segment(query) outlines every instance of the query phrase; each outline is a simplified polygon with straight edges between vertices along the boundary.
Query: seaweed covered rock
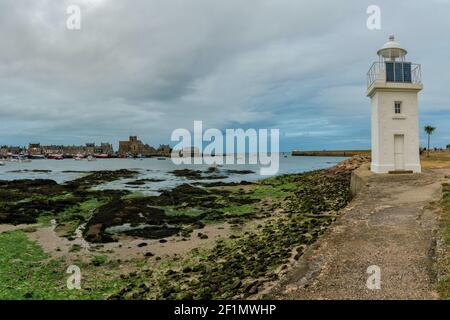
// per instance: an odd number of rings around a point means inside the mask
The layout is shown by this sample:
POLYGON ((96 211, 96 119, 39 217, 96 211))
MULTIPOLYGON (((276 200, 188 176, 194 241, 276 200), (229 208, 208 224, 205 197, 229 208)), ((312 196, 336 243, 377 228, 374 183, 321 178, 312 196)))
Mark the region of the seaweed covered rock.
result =
POLYGON ((26 180, 0 181, 0 223, 11 224, 27 224, 36 223, 38 217, 42 214, 58 214, 73 206, 77 205, 80 200, 79 198, 68 198, 60 197, 67 193, 66 187, 60 185, 52 180, 37 179, 35 180, 26 180))
POLYGON ((115 199, 100 207, 98 209, 87 224, 84 234, 86 240, 92 242, 110 242, 114 240, 107 231, 107 228, 128 225, 132 227, 143 225, 144 227, 126 229, 120 232, 127 235, 150 239, 158 239, 176 234, 180 231, 180 227, 168 227, 167 224, 185 224, 196 223, 198 219, 182 215, 176 216, 170 216, 166 215, 163 209, 155 207, 155 197, 141 197, 143 198, 119 199, 115 199))
POLYGON ((342 208, 351 200, 350 183, 350 175, 327 175, 314 173, 304 174, 301 185, 302 187, 295 191, 293 196, 290 197, 288 201, 288 207, 291 212, 298 212, 315 214, 319 214, 323 212, 336 211, 342 208))
POLYGON ((108 170, 99 171, 95 171, 83 177, 67 182, 66 185, 72 188, 79 189, 83 189, 92 187, 100 184, 114 181, 120 179, 127 178, 131 178, 135 177, 139 172, 125 169, 121 169, 112 171, 108 170))
POLYGON ((216 168, 210 167, 212 168, 207 169, 205 173, 205 175, 201 170, 181 169, 176 170, 169 172, 172 174, 176 176, 177 177, 183 177, 194 180, 213 180, 224 179, 228 176, 216 174, 219 172, 216 168))

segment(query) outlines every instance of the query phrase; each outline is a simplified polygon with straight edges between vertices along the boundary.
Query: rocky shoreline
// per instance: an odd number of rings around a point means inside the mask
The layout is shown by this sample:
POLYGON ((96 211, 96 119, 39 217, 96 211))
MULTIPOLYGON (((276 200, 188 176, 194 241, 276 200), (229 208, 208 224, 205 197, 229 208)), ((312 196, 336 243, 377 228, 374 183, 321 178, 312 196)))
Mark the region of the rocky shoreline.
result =
MULTIPOLYGON (((95 185, 123 178, 135 178, 138 172, 126 170, 93 172, 81 178, 62 184, 49 180, 28 180, 0 181, 0 224, 44 224, 51 220, 55 222, 55 232, 69 241, 74 240, 75 234, 82 226, 82 238, 92 245, 114 243, 120 243, 125 239, 159 240, 162 245, 169 239, 183 242, 208 241, 208 235, 202 230, 207 226, 229 226, 232 231, 228 236, 213 241, 213 247, 206 249, 200 245, 184 256, 177 256, 164 260, 148 251, 136 264, 147 264, 153 267, 137 268, 129 273, 117 273, 119 289, 103 293, 103 298, 118 299, 224 299, 247 298, 262 291, 268 283, 273 282, 301 256, 306 246, 314 242, 338 216, 338 212, 351 200, 350 187, 350 173, 368 159, 363 156, 355 156, 329 169, 275 177, 252 183, 241 184, 217 182, 181 185, 171 190, 162 190, 160 196, 139 196, 125 190, 94 190, 95 185)), ((190 177, 194 176, 213 180, 220 174, 211 169, 206 172, 179 170, 174 175, 190 177)), ((106 259, 111 266, 124 263, 106 259)), ((105 264, 98 264, 95 268, 103 268, 105 264)), ((243 176, 251 172, 240 172, 243 176)))

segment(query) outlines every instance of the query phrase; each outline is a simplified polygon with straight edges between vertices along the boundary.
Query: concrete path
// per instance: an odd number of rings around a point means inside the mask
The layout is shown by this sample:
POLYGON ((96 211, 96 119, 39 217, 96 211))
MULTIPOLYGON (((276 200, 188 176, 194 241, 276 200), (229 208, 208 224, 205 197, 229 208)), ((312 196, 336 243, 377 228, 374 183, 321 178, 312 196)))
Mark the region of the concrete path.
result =
POLYGON ((337 222, 316 244, 309 248, 294 268, 267 297, 278 299, 434 299, 438 297, 434 289, 434 278, 432 268, 434 262, 439 214, 437 203, 441 196, 441 184, 450 170, 429 171, 423 174, 409 175, 373 175, 365 171, 367 185, 343 212, 337 222), (366 285, 368 277, 367 268, 373 265, 380 267, 381 286, 379 290, 369 290, 366 285))

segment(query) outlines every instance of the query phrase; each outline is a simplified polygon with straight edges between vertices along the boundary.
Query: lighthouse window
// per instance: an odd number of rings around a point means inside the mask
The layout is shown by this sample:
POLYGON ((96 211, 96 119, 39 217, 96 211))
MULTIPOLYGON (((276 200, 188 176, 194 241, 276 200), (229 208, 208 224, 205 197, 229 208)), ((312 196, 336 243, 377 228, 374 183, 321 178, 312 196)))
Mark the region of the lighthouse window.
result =
POLYGON ((395 114, 401 114, 401 102, 395 102, 394 106, 395 114))

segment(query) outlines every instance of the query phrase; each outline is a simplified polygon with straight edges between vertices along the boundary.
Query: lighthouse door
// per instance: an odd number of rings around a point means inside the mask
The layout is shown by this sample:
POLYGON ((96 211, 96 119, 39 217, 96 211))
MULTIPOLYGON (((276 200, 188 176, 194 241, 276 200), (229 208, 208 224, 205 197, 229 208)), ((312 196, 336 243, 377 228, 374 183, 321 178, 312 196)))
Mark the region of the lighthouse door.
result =
POLYGON ((404 135, 394 135, 394 152, 395 166, 395 170, 404 170, 404 135))

